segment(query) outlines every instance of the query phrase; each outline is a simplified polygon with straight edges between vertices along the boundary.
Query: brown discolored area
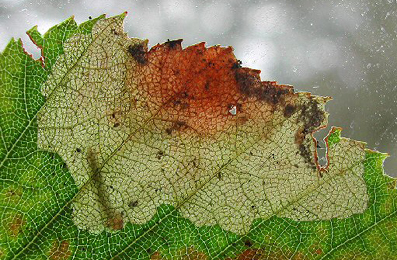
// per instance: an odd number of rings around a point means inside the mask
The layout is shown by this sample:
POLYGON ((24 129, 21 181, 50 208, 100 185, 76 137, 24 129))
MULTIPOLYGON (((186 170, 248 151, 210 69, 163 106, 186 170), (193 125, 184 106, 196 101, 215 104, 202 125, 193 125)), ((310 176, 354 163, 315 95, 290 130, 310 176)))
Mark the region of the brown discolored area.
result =
POLYGON ((116 212, 108 219, 107 224, 108 227, 113 230, 119 230, 123 229, 123 223, 124 225, 123 217, 121 213, 116 212))
POLYGON ((65 240, 61 241, 55 240, 57 241, 54 241, 49 255, 49 259, 52 260, 64 260, 69 259, 72 253, 71 252, 69 246, 70 248, 69 242, 65 240))
POLYGON ((255 260, 266 259, 266 256, 263 250, 261 249, 248 249, 244 251, 236 258, 234 259, 238 260, 255 260))
POLYGON ((21 214, 17 214, 13 216, 11 220, 8 224, 8 226, 9 232, 11 236, 16 237, 19 235, 22 230, 22 228, 25 223, 23 216, 21 214))
MULTIPOLYGON (((154 119, 164 122, 165 126, 163 130, 165 134, 172 135, 188 132, 200 135, 213 134, 235 126, 242 125, 253 119, 259 119, 264 123, 271 120, 274 111, 278 109, 282 112, 295 96, 292 86, 279 85, 272 81, 261 81, 259 75, 260 71, 241 67, 241 62, 234 56, 232 47, 226 47, 214 46, 206 49, 204 42, 182 49, 180 39, 159 44, 153 47, 147 53, 141 53, 146 48, 142 45, 130 47, 133 58, 127 63, 127 75, 126 86, 140 103, 142 108, 147 109, 154 119), (232 107, 236 107, 236 113, 229 112, 232 107), (145 57, 145 62, 140 62, 141 57, 145 57), (136 66, 136 62, 140 63, 145 66, 136 66)), ((289 106, 287 115, 294 113, 289 106)))
MULTIPOLYGON (((290 252, 283 252, 279 249, 275 249, 269 252, 264 250, 265 249, 257 248, 249 248, 244 251, 236 257, 235 256, 234 260, 267 260, 305 260, 309 258, 299 252, 294 253, 290 252)), ((233 260, 229 258, 228 258, 225 260, 233 260)))
POLYGON ((146 65, 147 63, 146 51, 146 47, 142 44, 137 44, 135 45, 131 45, 128 47, 128 51, 133 58, 134 59, 140 64, 142 65, 146 65))
POLYGON ((154 252, 150 257, 151 260, 161 260, 162 258, 161 259, 161 254, 158 252, 154 252))

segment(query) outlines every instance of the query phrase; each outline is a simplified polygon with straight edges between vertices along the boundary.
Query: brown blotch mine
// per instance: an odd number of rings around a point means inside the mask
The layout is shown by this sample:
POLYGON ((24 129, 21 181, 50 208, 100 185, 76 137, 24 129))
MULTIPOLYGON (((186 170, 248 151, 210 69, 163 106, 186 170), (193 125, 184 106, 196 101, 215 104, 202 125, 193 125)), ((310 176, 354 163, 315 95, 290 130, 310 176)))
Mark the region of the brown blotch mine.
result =
POLYGON ((19 235, 22 230, 22 228, 25 223, 25 222, 22 215, 21 214, 17 214, 13 216, 11 221, 10 221, 8 225, 9 231, 11 235, 11 236, 16 237, 19 235))
POLYGON ((60 242, 57 240, 55 241, 54 241, 49 255, 49 259, 54 260, 65 260, 70 258, 71 254, 70 245, 68 241, 64 240, 60 242))
POLYGON ((176 132, 200 135, 211 135, 248 122, 253 119, 265 123, 270 121, 275 110, 286 111, 287 116, 293 113, 291 107, 287 107, 297 96, 294 92, 292 86, 280 85, 273 81, 261 81, 259 75, 260 71, 241 67, 241 62, 234 56, 232 47, 225 47, 215 46, 206 48, 204 42, 182 49, 181 40, 175 40, 156 45, 145 53, 146 46, 136 45, 128 47, 132 57, 127 63, 126 89, 141 100, 155 120, 172 123, 171 128, 168 123, 164 130, 167 135, 176 132), (237 113, 230 113, 230 106, 237 106, 237 113), (136 66, 136 61, 141 64, 146 66, 136 66))

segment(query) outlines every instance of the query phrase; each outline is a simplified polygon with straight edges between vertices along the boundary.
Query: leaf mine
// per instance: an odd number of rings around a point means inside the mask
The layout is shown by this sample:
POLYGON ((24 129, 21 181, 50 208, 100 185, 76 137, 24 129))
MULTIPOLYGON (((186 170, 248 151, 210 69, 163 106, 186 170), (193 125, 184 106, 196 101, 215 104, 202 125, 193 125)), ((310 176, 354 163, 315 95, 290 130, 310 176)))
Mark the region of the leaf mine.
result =
POLYGON ((123 32, 121 16, 97 21, 90 35, 76 34, 64 43, 64 54, 60 56, 52 69, 52 73, 41 90, 47 101, 38 114, 38 147, 59 154, 65 162, 80 191, 73 203, 73 221, 80 228, 97 234, 105 229, 116 231, 123 228, 126 223, 143 224, 151 219, 160 205, 167 204, 176 207, 183 216, 199 226, 219 225, 223 229, 240 234, 248 233, 254 219, 278 216, 304 221, 344 218, 363 212, 367 208, 368 198, 365 182, 362 177, 365 151, 362 143, 344 139, 328 150, 329 164, 326 171, 317 164, 316 145, 311 133, 326 125, 328 115, 323 107, 330 98, 294 91, 292 86, 278 84, 273 81, 261 81, 258 70, 243 67, 234 55, 231 47, 214 46, 207 48, 203 42, 183 49, 180 40, 170 41, 147 48, 147 41, 127 37, 123 32))

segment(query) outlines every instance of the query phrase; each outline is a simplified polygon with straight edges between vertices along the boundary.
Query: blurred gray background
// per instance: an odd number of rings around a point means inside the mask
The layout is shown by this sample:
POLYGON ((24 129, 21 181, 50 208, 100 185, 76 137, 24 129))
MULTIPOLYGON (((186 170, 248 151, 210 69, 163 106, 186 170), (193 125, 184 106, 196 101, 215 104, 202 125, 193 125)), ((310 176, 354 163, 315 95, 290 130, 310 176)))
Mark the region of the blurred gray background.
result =
MULTIPOLYGON (((391 157, 385 161, 386 174, 397 176, 397 4, 396 0, 374 1, 370 0, 364 1, 353 0, 347 1, 278 1, 244 1, 234 0, 224 1, 162 0, 146 1, 108 0, 104 1, 94 0, 79 1, 75 0, 40 0, 36 1, 18 0, 0 0, 0 50, 3 50, 11 37, 22 38, 26 48, 36 59, 40 55, 38 50, 24 33, 33 26, 38 24, 38 30, 43 33, 53 26, 73 15, 78 23, 86 21, 89 16, 95 17, 104 13, 110 16, 117 15, 125 11, 129 13, 125 21, 125 30, 130 37, 148 38, 151 46, 169 39, 184 38, 184 47, 204 40, 208 46, 217 44, 234 47, 236 57, 242 61, 244 66, 262 70, 261 76, 263 80, 276 80, 280 83, 294 85, 297 91, 308 91, 320 95, 332 96, 334 100, 329 102, 327 108, 330 114, 329 125, 342 126, 344 136, 367 142, 369 148, 389 153, 391 157)), ((317 137, 325 136, 330 127, 317 133, 317 137)))

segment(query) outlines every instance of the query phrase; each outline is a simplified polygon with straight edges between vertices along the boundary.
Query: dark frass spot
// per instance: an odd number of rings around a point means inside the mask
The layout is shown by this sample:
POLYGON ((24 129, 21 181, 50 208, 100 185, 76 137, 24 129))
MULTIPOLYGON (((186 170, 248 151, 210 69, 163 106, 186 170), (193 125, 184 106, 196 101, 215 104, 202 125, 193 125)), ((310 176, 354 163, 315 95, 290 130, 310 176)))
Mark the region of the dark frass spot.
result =
POLYGON ((143 45, 141 44, 137 44, 135 45, 131 45, 128 47, 128 51, 131 55, 138 63, 142 65, 146 65, 147 63, 147 58, 145 49, 143 45))
POLYGON ((166 46, 170 49, 174 49, 178 47, 182 48, 181 47, 181 42, 183 41, 182 39, 172 40, 167 39, 167 42, 165 42, 165 46, 166 46))
POLYGON ((251 247, 252 246, 252 242, 250 240, 246 240, 244 243, 245 246, 247 247, 251 247))
POLYGON ((205 90, 208 91, 209 89, 209 87, 210 85, 208 81, 205 83, 205 90))
POLYGON ((131 208, 131 209, 137 207, 138 205, 138 200, 134 200, 132 201, 127 205, 131 208))
POLYGON ((164 155, 164 152, 160 150, 161 151, 158 151, 156 156, 159 161, 164 155))
POLYGON ((242 67, 242 61, 241 60, 237 60, 237 62, 236 62, 232 65, 232 69, 237 69, 242 67))
POLYGON ((284 117, 288 118, 295 113, 296 109, 296 107, 290 104, 288 104, 284 109, 284 117))
POLYGON ((173 123, 171 127, 166 129, 166 133, 170 135, 175 131, 180 131, 186 129, 188 127, 186 123, 187 122, 181 121, 177 121, 173 122, 173 123))
POLYGON ((268 81, 260 81, 259 74, 250 70, 246 70, 246 68, 235 68, 235 78, 239 88, 239 91, 244 95, 251 98, 256 98, 257 100, 266 102, 273 105, 284 104, 284 99, 285 95, 292 93, 292 88, 282 85, 278 85, 274 82, 268 81))
POLYGON ((301 113, 298 120, 303 121, 304 123, 304 134, 310 133, 312 132, 320 126, 323 121, 325 117, 324 112, 320 110, 319 105, 319 103, 315 100, 311 98, 309 103, 302 107, 301 112, 301 113))

